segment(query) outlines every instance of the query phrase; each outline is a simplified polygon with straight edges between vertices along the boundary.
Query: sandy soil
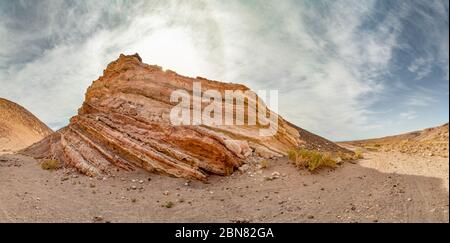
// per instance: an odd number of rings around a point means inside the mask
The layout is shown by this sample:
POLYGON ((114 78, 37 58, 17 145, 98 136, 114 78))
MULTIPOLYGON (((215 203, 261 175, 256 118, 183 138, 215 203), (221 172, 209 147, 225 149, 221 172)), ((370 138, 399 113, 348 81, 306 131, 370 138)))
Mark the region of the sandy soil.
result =
POLYGON ((237 172, 231 177, 212 176, 207 184, 140 172, 125 173, 119 172, 113 177, 98 179, 87 178, 72 171, 64 169, 53 172, 45 171, 40 168, 37 161, 20 155, 0 155, 0 222, 243 222, 419 222, 449 222, 449 158, 433 157, 417 157, 395 152, 367 152, 364 159, 355 164, 347 163, 334 170, 323 170, 315 174, 297 170, 286 158, 271 162, 269 168, 259 171, 237 172), (280 178, 269 181, 264 178, 275 172, 280 172, 280 178), (168 202, 173 202, 173 207, 166 207, 168 202))

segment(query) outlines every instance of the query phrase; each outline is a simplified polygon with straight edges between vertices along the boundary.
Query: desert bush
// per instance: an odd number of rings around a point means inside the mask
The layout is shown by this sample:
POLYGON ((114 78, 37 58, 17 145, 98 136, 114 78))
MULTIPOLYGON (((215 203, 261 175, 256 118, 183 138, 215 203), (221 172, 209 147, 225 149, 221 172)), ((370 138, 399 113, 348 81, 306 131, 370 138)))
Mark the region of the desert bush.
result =
POLYGON ((174 203, 170 201, 166 201, 163 205, 163 207, 168 208, 172 208, 174 205, 174 203))
POLYGON ((261 162, 260 160, 260 165, 262 169, 264 169, 268 168, 270 164, 268 160, 262 160, 261 162))
POLYGON ((320 152, 311 150, 303 149, 298 150, 291 150, 288 154, 288 158, 295 163, 295 165, 301 168, 306 168, 310 170, 310 171, 314 171, 320 168, 325 167, 332 167, 332 168, 336 167, 336 161, 332 158, 330 154, 320 152))
POLYGON ((355 159, 362 159, 364 158, 362 149, 358 149, 360 148, 356 149, 354 152, 355 154, 355 159))
POLYGON ((343 161, 349 161, 354 160, 354 155, 350 153, 345 153, 341 151, 339 151, 336 153, 336 157, 341 159, 343 161))
POLYGON ((50 159, 42 161, 40 165, 42 169, 47 170, 56 170, 60 168, 60 166, 61 166, 59 161, 54 159, 50 159))

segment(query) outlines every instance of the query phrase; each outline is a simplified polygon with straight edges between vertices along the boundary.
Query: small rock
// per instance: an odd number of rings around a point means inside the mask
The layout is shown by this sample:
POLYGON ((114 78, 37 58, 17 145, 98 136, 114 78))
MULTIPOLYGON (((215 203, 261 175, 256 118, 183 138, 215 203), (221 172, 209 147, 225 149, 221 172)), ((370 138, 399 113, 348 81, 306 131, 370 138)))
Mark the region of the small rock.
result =
POLYGON ((145 182, 143 180, 139 180, 139 183, 142 184, 145 182))
POLYGON ((165 191, 164 190, 163 195, 168 196, 170 194, 169 191, 165 191))
POLYGON ((239 166, 239 171, 241 171, 243 173, 247 172, 250 168, 251 167, 247 164, 242 165, 240 168, 239 166))
POLYGON ((100 222, 104 220, 105 219, 101 216, 95 216, 93 219, 94 222, 100 222))
POLYGON ((314 219, 314 216, 313 215, 309 215, 308 218, 309 219, 314 219))

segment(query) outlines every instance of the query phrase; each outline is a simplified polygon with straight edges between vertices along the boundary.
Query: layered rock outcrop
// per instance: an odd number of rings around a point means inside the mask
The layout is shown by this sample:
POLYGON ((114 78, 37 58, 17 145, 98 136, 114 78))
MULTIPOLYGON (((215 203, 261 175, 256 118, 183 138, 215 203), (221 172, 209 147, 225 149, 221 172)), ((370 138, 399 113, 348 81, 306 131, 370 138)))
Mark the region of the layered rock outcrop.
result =
MULTIPOLYGON (((193 95, 194 83, 201 84, 201 90, 215 90, 222 94, 227 90, 235 90, 248 91, 249 89, 242 85, 212 81, 202 78, 191 78, 180 75, 172 71, 165 71, 161 67, 144 64, 138 54, 130 56, 121 55, 119 59, 109 64, 103 75, 88 88, 84 102, 77 115, 72 118, 69 125, 41 142, 23 151, 23 153, 39 158, 55 158, 90 176, 94 176, 106 173, 112 168, 131 170, 138 168, 153 172, 192 179, 204 180, 208 174, 228 175, 236 168, 243 164, 248 156, 272 157, 285 155, 289 149, 306 144, 301 138, 298 130, 284 121, 281 117, 277 118, 278 125, 276 133, 272 136, 261 136, 259 132, 263 126, 259 117, 256 125, 207 125, 203 124, 193 125, 173 125, 170 118, 171 111, 176 104, 170 100, 174 91, 180 90, 193 95)), ((251 119, 251 114, 245 113, 244 120, 251 119)), ((248 99, 246 105, 257 101, 248 99)), ((192 112, 193 105, 186 107, 192 112)))

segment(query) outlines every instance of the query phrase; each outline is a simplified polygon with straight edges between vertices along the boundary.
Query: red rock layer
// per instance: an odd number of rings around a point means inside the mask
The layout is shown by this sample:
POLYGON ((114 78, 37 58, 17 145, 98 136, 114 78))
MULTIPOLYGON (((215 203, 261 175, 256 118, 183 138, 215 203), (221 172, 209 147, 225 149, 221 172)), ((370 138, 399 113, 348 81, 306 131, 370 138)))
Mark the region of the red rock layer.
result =
POLYGON ((164 71, 161 67, 144 64, 138 54, 130 56, 121 55, 119 59, 109 64, 103 75, 88 88, 83 106, 79 110, 78 115, 72 118, 69 125, 35 146, 29 148, 23 152, 39 158, 56 158, 90 176, 94 176, 107 173, 112 166, 130 171, 138 167, 148 171, 166 174, 177 177, 202 180, 210 173, 226 176, 243 163, 248 156, 272 157, 285 155, 288 150, 306 142, 301 140, 298 130, 279 117, 277 133, 273 136, 263 137, 259 135, 260 124, 253 126, 246 125, 236 126, 208 126, 204 125, 194 126, 189 125, 173 126, 170 121, 170 110, 177 104, 170 102, 171 93, 177 90, 184 90, 192 94, 194 82, 200 82, 203 90, 217 90, 222 94, 227 90, 240 90, 245 91, 249 89, 242 85, 217 82, 201 78, 188 78, 171 71, 164 71))

